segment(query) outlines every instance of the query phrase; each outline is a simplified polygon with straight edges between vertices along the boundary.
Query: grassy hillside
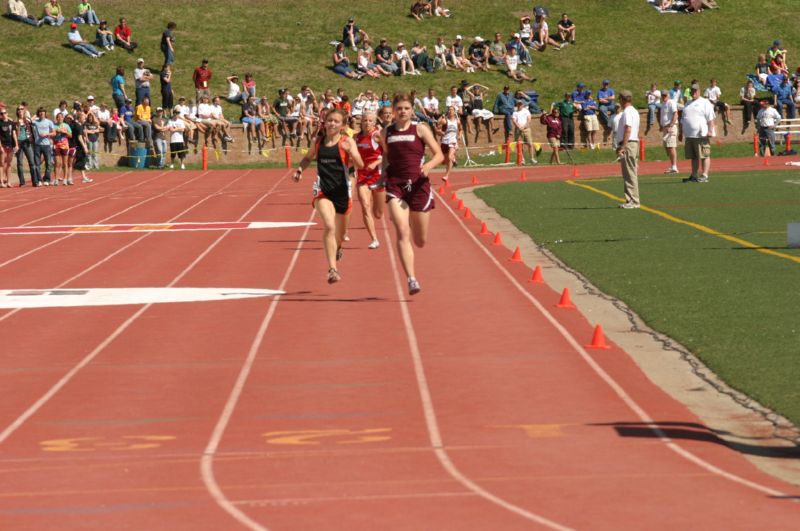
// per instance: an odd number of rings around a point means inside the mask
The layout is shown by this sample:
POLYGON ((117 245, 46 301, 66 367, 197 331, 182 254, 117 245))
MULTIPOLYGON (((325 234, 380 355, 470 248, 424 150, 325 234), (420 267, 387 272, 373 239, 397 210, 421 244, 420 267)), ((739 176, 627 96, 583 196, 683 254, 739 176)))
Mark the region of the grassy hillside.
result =
MULTIPOLYGON (((126 16, 141 47, 134 55, 119 49, 96 61, 64 47, 67 26, 37 28, 1 18, 0 64, 7 75, 0 76, 0 99, 15 103, 23 99, 34 105, 44 104, 51 109, 62 97, 70 100, 91 94, 110 102, 109 81, 117 64, 125 65, 130 86, 136 57, 142 55, 153 69, 161 65, 160 34, 169 19, 177 22, 177 59, 174 85, 177 94, 192 95, 191 73, 202 57, 208 57, 215 76, 212 88, 221 93, 226 93, 225 75, 250 71, 256 75, 259 93, 273 96, 280 85, 296 89, 305 82, 315 88, 344 87, 352 94, 371 86, 377 91, 434 87, 443 90, 465 77, 499 90, 507 78, 497 71, 470 75, 451 73, 356 82, 341 78, 330 72, 331 40, 339 37, 344 22, 350 14, 375 40, 385 36, 393 46, 401 39, 407 43, 419 40, 432 48, 436 36, 441 35, 450 42, 457 32, 470 39, 477 34, 489 39, 496 30, 507 35, 517 29, 517 16, 530 12, 532 1, 447 0, 454 17, 427 19, 419 23, 406 15, 410 1, 364 0, 346 3, 313 0, 229 0, 225 2, 173 0, 169 2, 146 0, 103 0, 94 3, 101 18, 107 19, 112 28, 119 16, 126 16)), ((800 58, 796 0, 722 0, 723 9, 696 15, 660 15, 642 0, 563 0, 546 3, 554 20, 563 11, 568 11, 578 27, 578 44, 559 52, 535 53, 534 75, 540 80, 535 85, 547 103, 582 80, 595 90, 604 77, 612 78, 614 88, 630 88, 639 96, 653 80, 663 86, 676 78, 684 79, 717 77, 729 101, 735 101, 744 73, 752 70, 757 53, 763 52, 776 37, 789 49, 789 64, 796 66, 800 58)), ((26 1, 29 11, 39 16, 40 2, 26 1)), ((72 14, 78 0, 64 0, 65 12, 72 14)), ((94 29, 81 25, 85 39, 93 39, 94 29)))

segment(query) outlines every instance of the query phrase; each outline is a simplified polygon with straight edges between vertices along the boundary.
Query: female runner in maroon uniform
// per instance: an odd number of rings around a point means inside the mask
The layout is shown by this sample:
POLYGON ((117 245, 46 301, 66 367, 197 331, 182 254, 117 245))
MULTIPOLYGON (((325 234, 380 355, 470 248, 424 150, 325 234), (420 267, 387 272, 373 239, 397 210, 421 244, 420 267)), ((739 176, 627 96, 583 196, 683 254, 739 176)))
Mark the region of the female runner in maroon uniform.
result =
POLYGON ((354 140, 342 133, 346 118, 343 111, 337 109, 331 111, 326 115, 324 128, 325 132, 309 150, 306 156, 302 159, 298 168, 292 175, 296 183, 301 179, 303 170, 315 159, 317 160, 317 177, 312 189, 313 195, 312 204, 322 220, 323 226, 323 244, 328 264, 328 283, 334 283, 341 279, 337 269, 337 261, 341 256, 340 251, 346 228, 346 221, 352 205, 351 188, 348 172, 350 164, 359 169, 364 167, 354 140))
POLYGON ((389 211, 397 232, 397 246, 401 262, 408 279, 409 294, 414 295, 420 291, 420 285, 415 276, 413 243, 420 248, 424 246, 427 240, 430 212, 434 207, 433 193, 428 175, 431 170, 443 162, 443 154, 430 128, 424 124, 412 122, 414 117, 413 102, 408 94, 396 94, 393 101, 394 122, 382 131, 383 152, 387 166, 385 170, 387 202, 389 211), (426 145, 432 154, 431 158, 426 164, 424 158, 426 145))
POLYGON ((361 123, 361 131, 356 138, 357 147, 364 164, 364 168, 357 171, 357 185, 358 197, 361 204, 363 221, 371 239, 368 249, 376 249, 380 246, 375 228, 375 219, 381 219, 383 215, 383 206, 385 202, 385 189, 381 171, 382 155, 380 131, 376 126, 377 119, 375 113, 371 111, 366 111, 362 114, 361 123))

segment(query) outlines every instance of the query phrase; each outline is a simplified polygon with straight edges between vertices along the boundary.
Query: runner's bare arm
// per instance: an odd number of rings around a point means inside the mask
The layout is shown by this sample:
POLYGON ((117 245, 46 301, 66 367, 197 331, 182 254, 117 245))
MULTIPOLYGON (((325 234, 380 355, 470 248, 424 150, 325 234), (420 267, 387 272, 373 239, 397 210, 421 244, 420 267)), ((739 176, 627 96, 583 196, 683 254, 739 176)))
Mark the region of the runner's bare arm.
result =
POLYGON ((308 152, 299 163, 298 168, 294 171, 290 171, 289 175, 293 178, 295 182, 299 182, 301 179, 303 170, 308 167, 311 161, 315 160, 316 156, 316 144, 312 144, 308 149, 308 152))
POLYGON ((351 138, 347 138, 344 143, 344 146, 348 153, 350 157, 350 161, 355 169, 360 169, 364 168, 364 164, 356 145, 355 141, 351 138))
POLYGON ((424 124, 417 124, 417 132, 421 139, 431 152, 431 159, 422 166, 422 174, 428 176, 430 171, 442 163, 444 159, 441 149, 429 127, 424 124))

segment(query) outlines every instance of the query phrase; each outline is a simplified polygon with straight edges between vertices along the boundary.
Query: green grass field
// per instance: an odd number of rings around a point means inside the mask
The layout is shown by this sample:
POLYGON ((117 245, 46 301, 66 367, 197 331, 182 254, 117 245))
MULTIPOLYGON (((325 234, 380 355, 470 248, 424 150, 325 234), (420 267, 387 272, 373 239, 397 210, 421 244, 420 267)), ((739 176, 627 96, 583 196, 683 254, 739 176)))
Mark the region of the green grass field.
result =
MULTIPOLYGON (((225 75, 250 71, 256 76, 259 93, 273 96, 277 87, 286 86, 296 90, 304 83, 318 89, 344 87, 351 95, 370 87, 382 92, 433 86, 441 91, 465 77, 463 73, 444 72, 433 75, 386 78, 379 81, 348 81, 330 72, 332 48, 327 42, 340 37, 343 24, 351 14, 373 38, 387 37, 394 47, 400 39, 408 43, 416 39, 431 47, 439 34, 449 41, 456 35, 491 37, 496 30, 508 35, 517 29, 519 15, 530 12, 533 1, 508 0, 501 3, 478 0, 446 0, 453 13, 452 19, 435 18, 417 22, 406 15, 410 1, 365 0, 346 4, 307 0, 229 0, 225 2, 198 1, 106 0, 95 4, 98 14, 113 26, 120 16, 126 16, 140 47, 134 55, 118 49, 97 61, 65 48, 67 26, 37 28, 1 18, 0 65, 8 75, 0 76, 0 99, 16 103, 22 100, 53 109, 61 97, 71 101, 92 94, 110 103, 109 81, 117 64, 125 66, 130 87, 136 58, 143 55, 151 69, 160 67, 162 56, 159 50, 160 34, 169 19, 178 23, 174 89, 178 95, 193 95, 191 72, 205 56, 215 74, 212 89, 226 94, 225 75)), ((547 104, 580 80, 596 90, 604 77, 610 78, 617 89, 630 88, 639 98, 653 81, 665 86, 677 77, 685 81, 695 77, 706 83, 709 77, 717 77, 729 101, 735 101, 745 73, 751 71, 758 53, 764 51, 774 38, 781 38, 789 49, 789 65, 797 65, 796 45, 800 40, 796 0, 739 0, 722 3, 722 9, 697 15, 660 15, 642 0, 560 0, 546 3, 554 19, 563 11, 568 11, 578 27, 578 44, 559 52, 537 53, 532 73, 540 79, 535 86, 547 104)), ((496 71, 466 76, 497 91, 507 81, 504 75, 496 71)), ((40 15, 41 2, 25 2, 31 14, 40 15)), ((79 2, 66 0, 62 3, 67 14, 72 14, 79 2)), ((92 28, 81 26, 84 38, 94 40, 92 28)))
MULTIPOLYGON (((800 283, 800 249, 785 249, 787 222, 800 222, 800 172, 769 172, 712 174, 711 182, 705 185, 682 184, 676 177, 645 177, 640 179, 643 205, 686 221, 690 221, 751 243, 762 250, 771 250, 784 256, 769 255, 739 243, 731 242, 643 210, 625 211, 617 208, 617 202, 594 191, 563 182, 541 183, 516 183, 479 189, 476 193, 535 240, 585 276, 601 290, 624 301, 653 328, 681 342, 729 384, 797 423, 800 419, 800 365, 797 361, 800 344, 800 325, 797 318, 797 296, 800 283)), ((621 177, 577 182, 617 196, 623 195, 621 177)))

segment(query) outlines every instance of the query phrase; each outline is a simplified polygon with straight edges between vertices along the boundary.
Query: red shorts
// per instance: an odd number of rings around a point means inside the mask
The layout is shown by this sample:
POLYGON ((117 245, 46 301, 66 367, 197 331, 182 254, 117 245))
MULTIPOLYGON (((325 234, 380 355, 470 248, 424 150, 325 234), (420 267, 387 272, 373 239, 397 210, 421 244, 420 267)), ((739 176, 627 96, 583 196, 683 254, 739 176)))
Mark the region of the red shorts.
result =
POLYGON ((9 157, 11 157, 14 153, 14 147, 12 146, 1 146, 0 149, 9 157))
POLYGON ((382 175, 380 167, 370 170, 362 170, 364 169, 357 170, 357 185, 361 186, 364 185, 369 186, 370 189, 374 190, 383 188, 382 175))
POLYGON ((387 181, 386 185, 387 203, 393 199, 398 199, 403 201, 408 204, 411 211, 416 212, 427 212, 435 208, 433 193, 429 178, 421 175, 416 181, 410 182, 387 181))
POLYGON ((53 151, 55 156, 66 156, 69 154, 70 148, 68 147, 60 147, 56 146, 53 151))

